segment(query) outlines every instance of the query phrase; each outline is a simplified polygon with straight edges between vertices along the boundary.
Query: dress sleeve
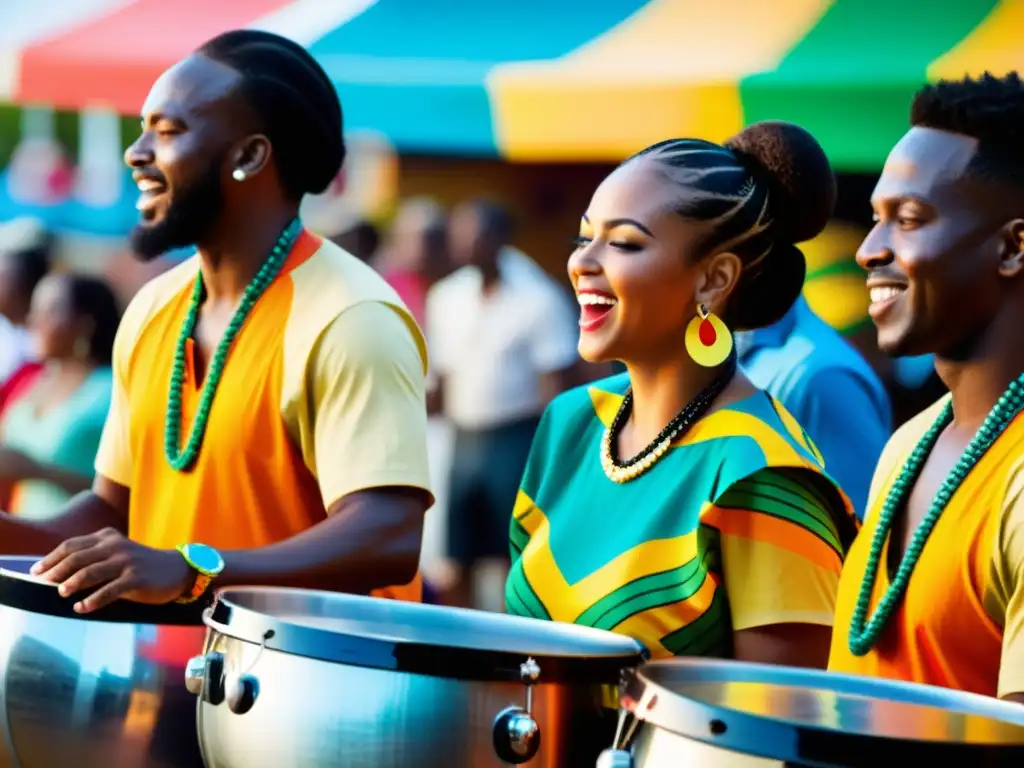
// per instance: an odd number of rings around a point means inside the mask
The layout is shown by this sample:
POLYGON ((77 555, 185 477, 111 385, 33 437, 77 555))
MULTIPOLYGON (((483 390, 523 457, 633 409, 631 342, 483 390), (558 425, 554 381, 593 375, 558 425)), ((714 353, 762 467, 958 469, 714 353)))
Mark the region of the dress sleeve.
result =
POLYGON ((844 552, 836 521, 845 511, 835 500, 834 490, 825 478, 807 470, 774 468, 759 471, 732 485, 701 513, 701 524, 718 532, 722 577, 729 603, 734 631, 782 623, 802 623, 832 626, 839 578, 844 552))

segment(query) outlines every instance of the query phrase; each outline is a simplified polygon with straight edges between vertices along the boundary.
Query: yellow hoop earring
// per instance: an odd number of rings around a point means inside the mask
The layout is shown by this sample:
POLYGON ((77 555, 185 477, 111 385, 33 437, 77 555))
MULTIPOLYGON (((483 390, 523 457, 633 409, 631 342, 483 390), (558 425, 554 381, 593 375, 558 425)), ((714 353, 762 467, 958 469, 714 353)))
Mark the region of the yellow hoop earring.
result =
POLYGON ((733 339, 729 330, 722 320, 713 313, 709 312, 703 304, 698 304, 696 316, 689 322, 685 334, 685 344, 687 352, 695 362, 704 367, 716 367, 725 361, 733 350, 733 339))

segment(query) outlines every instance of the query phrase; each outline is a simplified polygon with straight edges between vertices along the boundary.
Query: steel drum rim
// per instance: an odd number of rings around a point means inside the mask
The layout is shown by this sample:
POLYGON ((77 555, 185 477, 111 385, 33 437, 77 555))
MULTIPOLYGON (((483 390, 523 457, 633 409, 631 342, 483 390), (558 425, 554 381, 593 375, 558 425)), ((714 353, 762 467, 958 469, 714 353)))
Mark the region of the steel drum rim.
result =
MULTIPOLYGON (((522 665, 531 658, 541 667, 536 683, 621 684, 623 670, 638 666, 646 660, 646 649, 635 640, 619 635, 614 636, 621 651, 604 654, 551 654, 484 649, 458 645, 447 646, 406 640, 369 637, 295 623, 240 604, 232 595, 284 595, 341 600, 351 605, 379 605, 382 599, 327 591, 270 587, 225 587, 216 592, 213 605, 204 611, 203 621, 210 630, 224 636, 286 654, 335 663, 462 680, 523 682, 522 665)), ((410 603, 396 604, 401 610, 460 612, 459 610, 410 603)), ((564 624, 562 629, 589 630, 564 624)), ((503 617, 518 621, 520 617, 503 617)), ((593 630, 601 635, 612 634, 593 630)))
POLYGON ((877 759, 895 759, 896 749, 904 749, 917 760, 936 759, 955 760, 959 751, 982 749, 999 754, 999 762, 985 765, 1019 765, 1024 756, 1024 707, 981 695, 884 679, 861 677, 839 673, 715 659, 674 658, 658 661, 624 673, 621 706, 638 720, 681 737, 744 754, 806 765, 853 765, 840 760, 849 758, 852 742, 856 740, 877 759), (970 743, 876 736, 778 719, 689 698, 654 679, 668 668, 681 669, 693 674, 692 683, 771 683, 829 689, 863 694, 910 693, 906 703, 947 709, 965 716, 985 717, 999 722, 1000 727, 1020 735, 1019 742, 970 743), (703 723, 703 729, 680 729, 680 723, 703 723), (964 711, 964 702, 977 709, 964 711))
MULTIPOLYGON (((202 611, 207 603, 152 605, 120 600, 89 614, 80 614, 74 611, 74 604, 100 587, 96 587, 67 598, 60 596, 55 587, 0 575, 0 607, 67 620, 97 623, 131 624, 157 626, 182 626, 199 628, 203 626, 202 611)), ((0 555, 0 569, 12 564, 35 563, 45 556, 0 555)))

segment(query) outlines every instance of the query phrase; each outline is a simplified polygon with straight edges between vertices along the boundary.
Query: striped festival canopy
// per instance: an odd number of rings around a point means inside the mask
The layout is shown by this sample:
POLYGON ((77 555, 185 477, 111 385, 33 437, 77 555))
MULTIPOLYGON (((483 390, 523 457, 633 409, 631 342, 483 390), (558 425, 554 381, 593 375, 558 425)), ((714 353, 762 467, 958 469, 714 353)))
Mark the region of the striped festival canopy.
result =
POLYGON ((93 103, 111 105, 125 114, 137 113, 152 82, 163 70, 213 34, 246 25, 278 31, 308 46, 338 86, 350 127, 381 130, 401 151, 495 156, 524 161, 613 161, 657 139, 686 135, 721 140, 751 121, 774 117, 799 122, 818 136, 840 170, 876 170, 906 125, 910 97, 923 81, 991 70, 998 75, 1024 66, 1024 0, 900 0, 461 0, 4 0, 0 5, 0 100, 77 109, 93 103))

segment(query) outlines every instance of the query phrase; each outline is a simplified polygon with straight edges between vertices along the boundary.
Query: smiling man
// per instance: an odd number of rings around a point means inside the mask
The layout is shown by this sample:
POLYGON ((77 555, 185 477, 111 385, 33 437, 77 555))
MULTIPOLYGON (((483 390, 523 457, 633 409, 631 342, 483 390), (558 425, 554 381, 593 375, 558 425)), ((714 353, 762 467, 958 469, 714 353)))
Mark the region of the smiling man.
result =
POLYGON ((99 586, 75 608, 87 613, 119 598, 155 604, 196 600, 215 585, 256 584, 324 588, 419 600, 417 572, 423 514, 431 502, 426 456, 425 347, 420 331, 399 298, 368 265, 304 230, 297 218, 301 197, 326 189, 344 160, 341 105, 327 75, 303 48, 277 35, 247 29, 221 35, 159 77, 144 105, 141 135, 125 154, 139 185, 141 222, 131 236, 136 251, 147 260, 176 247, 197 244, 197 255, 146 285, 131 303, 119 330, 114 353, 115 392, 96 463, 97 477, 92 491, 75 498, 59 518, 43 526, 0 517, 0 537, 7 552, 51 553, 34 569, 70 596, 99 586))
POLYGON ((912 110, 912 128, 892 151, 872 198, 877 222, 856 257, 869 274, 870 314, 877 327, 879 346, 890 355, 934 354, 936 369, 951 393, 903 426, 888 443, 875 473, 865 526, 847 557, 840 584, 830 664, 832 670, 936 685, 1024 702, 1024 415, 1024 346, 1019 338, 1024 324, 1024 145, 1019 136, 1024 118, 1024 85, 1016 74, 928 86, 917 95, 912 110))

